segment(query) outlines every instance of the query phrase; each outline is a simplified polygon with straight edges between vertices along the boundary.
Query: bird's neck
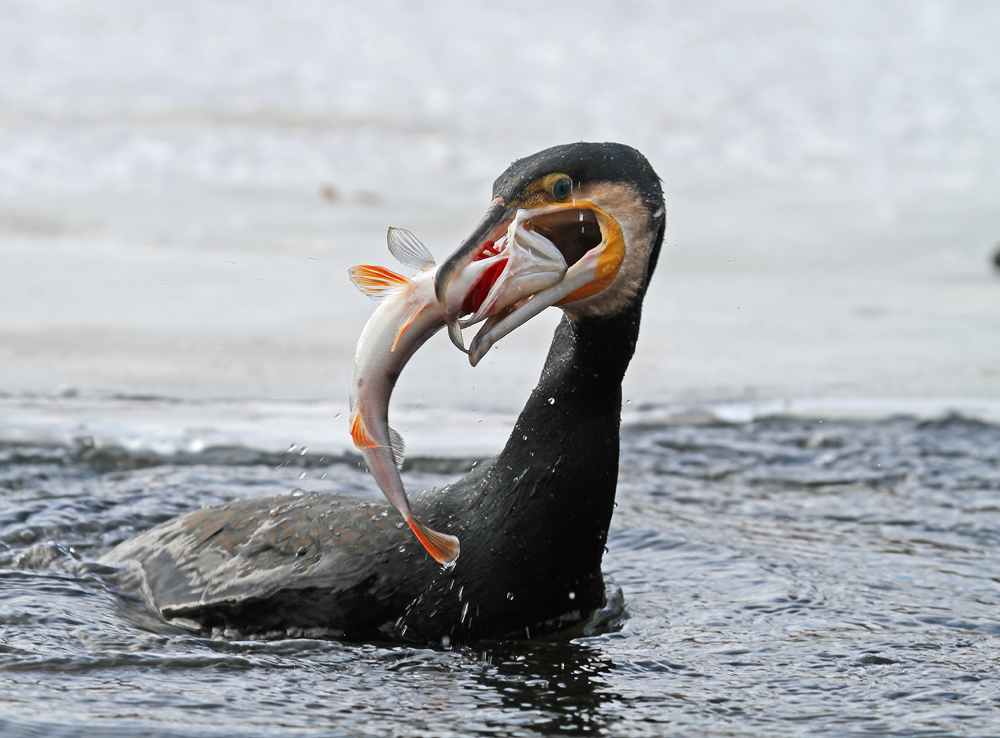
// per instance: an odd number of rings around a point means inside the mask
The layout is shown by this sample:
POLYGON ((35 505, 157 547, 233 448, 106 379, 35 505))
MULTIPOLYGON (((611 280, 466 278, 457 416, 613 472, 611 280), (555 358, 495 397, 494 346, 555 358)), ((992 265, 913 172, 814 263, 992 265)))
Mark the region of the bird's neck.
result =
POLYGON ((561 581, 578 581, 583 589, 600 587, 600 564, 613 511, 618 472, 621 404, 621 382, 635 348, 641 307, 638 303, 611 318, 590 318, 574 321, 564 317, 557 329, 539 383, 524 408, 505 447, 492 466, 487 495, 505 500, 501 526, 509 536, 530 535, 521 549, 508 552, 525 567, 561 581))

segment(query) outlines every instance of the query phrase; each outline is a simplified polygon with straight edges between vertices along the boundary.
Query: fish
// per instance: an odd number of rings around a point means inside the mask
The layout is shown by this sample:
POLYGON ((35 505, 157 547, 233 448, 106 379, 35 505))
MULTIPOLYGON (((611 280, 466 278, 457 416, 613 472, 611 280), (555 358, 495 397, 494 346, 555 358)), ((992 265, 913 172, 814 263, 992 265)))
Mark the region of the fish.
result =
POLYGON ((460 552, 460 543, 456 536, 434 530, 420 521, 412 511, 399 473, 404 457, 404 442, 400 434, 388 425, 388 405, 397 378, 405 365, 419 347, 446 324, 446 313, 436 298, 434 290, 435 261, 426 247, 406 229, 390 228, 387 237, 390 253, 404 265, 419 270, 412 279, 380 266, 360 265, 349 269, 350 279, 360 291, 380 303, 363 330, 356 346, 350 388, 350 435, 381 490, 431 556, 445 567, 454 566, 460 552))
POLYGON ((409 359, 433 335, 447 325, 452 342, 467 354, 461 332, 468 325, 500 315, 526 295, 525 284, 532 292, 559 281, 567 267, 561 253, 545 239, 512 224, 509 232, 497 242, 485 245, 483 253, 459 275, 449 303, 442 306, 434 290, 438 267, 428 249, 409 230, 389 227, 387 238, 389 251, 400 263, 418 272, 410 278, 380 266, 360 265, 348 269, 351 281, 364 294, 380 303, 366 324, 356 346, 350 385, 350 435, 381 490, 432 558, 448 569, 456 564, 461 548, 458 537, 429 528, 413 514, 399 473, 404 458, 405 444, 400 434, 388 425, 388 406, 395 383, 409 359))

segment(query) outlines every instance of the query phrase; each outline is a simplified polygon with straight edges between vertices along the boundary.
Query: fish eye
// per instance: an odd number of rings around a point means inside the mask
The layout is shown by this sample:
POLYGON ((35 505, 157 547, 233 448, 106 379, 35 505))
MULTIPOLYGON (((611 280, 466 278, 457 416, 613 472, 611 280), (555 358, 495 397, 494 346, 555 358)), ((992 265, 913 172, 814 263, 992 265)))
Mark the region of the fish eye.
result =
POLYGON ((565 176, 557 179, 553 184, 551 190, 552 195, 555 200, 560 201, 567 199, 572 191, 572 182, 570 178, 565 176))

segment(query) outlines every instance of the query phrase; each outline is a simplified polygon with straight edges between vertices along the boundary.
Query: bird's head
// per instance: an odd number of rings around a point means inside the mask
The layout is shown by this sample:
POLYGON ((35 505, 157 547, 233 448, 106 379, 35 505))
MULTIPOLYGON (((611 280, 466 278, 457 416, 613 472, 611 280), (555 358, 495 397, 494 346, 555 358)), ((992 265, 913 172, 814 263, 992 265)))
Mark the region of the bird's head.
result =
POLYGON ((618 143, 578 143, 556 146, 514 162, 494 183, 492 204, 477 227, 458 250, 441 265, 436 277, 436 297, 451 317, 466 325, 486 320, 468 350, 474 366, 494 343, 549 306, 560 306, 572 320, 614 315, 642 297, 655 264, 664 232, 665 214, 661 183, 646 158, 636 150, 618 143))

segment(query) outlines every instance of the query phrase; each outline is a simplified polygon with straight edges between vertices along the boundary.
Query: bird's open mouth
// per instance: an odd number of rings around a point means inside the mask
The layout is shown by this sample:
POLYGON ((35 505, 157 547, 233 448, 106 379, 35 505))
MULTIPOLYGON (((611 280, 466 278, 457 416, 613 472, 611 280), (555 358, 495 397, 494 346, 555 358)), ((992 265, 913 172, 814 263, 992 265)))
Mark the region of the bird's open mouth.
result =
POLYGON ((564 305, 600 292, 614 279, 624 254, 624 244, 618 222, 591 202, 582 201, 531 208, 504 208, 502 203, 496 203, 473 234, 442 266, 438 274, 436 288, 438 300, 453 321, 452 338, 464 350, 460 329, 485 320, 484 325, 469 347, 470 362, 475 365, 496 341, 551 305, 564 305))
MULTIPOLYGON (((464 324, 470 325, 496 312, 488 302, 491 291, 496 295, 498 282, 511 273, 511 264, 520 258, 524 270, 533 274, 554 272, 555 262, 548 248, 542 253, 538 253, 539 238, 531 239, 536 253, 523 254, 528 233, 534 233, 546 240, 551 247, 560 254, 563 270, 574 265, 589 251, 602 243, 602 233, 596 214, 590 209, 561 209, 524 218, 528 211, 521 211, 508 221, 507 232, 497 240, 486 239, 481 250, 473 259, 474 263, 490 259, 489 265, 466 295, 462 304, 461 315, 464 324)), ((529 285, 522 279, 520 286, 521 292, 528 292, 530 286, 537 286, 534 291, 548 285, 541 280, 529 285)))
POLYGON ((590 250, 600 245, 603 237, 596 213, 588 208, 579 209, 571 208, 541 214, 528 219, 524 224, 524 229, 538 233, 551 242, 562 255, 568 267, 573 266, 590 250))

